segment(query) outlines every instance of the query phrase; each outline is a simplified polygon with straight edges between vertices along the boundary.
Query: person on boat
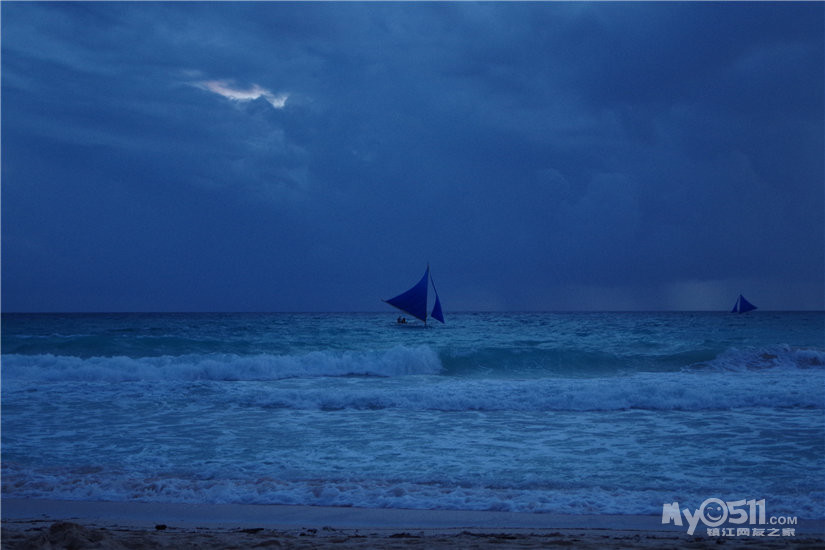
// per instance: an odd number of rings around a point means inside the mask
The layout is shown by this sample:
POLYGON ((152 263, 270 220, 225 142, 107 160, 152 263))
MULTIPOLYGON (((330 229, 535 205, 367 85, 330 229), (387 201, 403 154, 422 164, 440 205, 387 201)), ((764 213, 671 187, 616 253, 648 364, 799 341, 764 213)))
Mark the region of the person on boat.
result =
POLYGON ((400 324, 406 324, 406 320, 404 317, 400 316, 399 316, 397 320, 397 323, 400 324))

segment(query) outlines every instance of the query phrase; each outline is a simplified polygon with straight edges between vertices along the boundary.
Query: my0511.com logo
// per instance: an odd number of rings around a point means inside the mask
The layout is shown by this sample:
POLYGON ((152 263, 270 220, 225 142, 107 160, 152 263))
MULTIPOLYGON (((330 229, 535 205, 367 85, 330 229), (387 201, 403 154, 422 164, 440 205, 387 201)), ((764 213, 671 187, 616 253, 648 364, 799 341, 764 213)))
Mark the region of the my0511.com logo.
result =
POLYGON ((683 526, 683 515, 688 525, 687 534, 692 535, 700 521, 706 526, 708 536, 796 536, 795 527, 788 527, 797 525, 797 516, 775 516, 767 517, 764 499, 757 500, 753 499, 747 500, 724 501, 718 498, 707 498, 693 513, 686 507, 680 511, 678 502, 663 504, 662 524, 673 523, 678 526, 683 526))

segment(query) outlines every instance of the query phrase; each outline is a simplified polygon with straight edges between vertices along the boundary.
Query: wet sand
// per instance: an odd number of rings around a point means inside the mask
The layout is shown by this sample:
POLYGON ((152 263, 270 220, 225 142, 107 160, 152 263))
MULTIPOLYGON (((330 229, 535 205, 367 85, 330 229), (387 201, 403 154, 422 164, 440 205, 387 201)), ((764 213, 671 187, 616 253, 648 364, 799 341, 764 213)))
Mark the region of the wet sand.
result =
POLYGON ((660 516, 570 515, 482 512, 253 505, 199 505, 2 499, 2 549, 105 548, 109 549, 284 548, 388 549, 393 548, 474 548, 478 549, 535 548, 704 548, 825 548, 825 522, 799 520, 794 536, 759 537, 731 536, 708 536, 704 528, 689 536, 686 526, 662 525, 660 516))

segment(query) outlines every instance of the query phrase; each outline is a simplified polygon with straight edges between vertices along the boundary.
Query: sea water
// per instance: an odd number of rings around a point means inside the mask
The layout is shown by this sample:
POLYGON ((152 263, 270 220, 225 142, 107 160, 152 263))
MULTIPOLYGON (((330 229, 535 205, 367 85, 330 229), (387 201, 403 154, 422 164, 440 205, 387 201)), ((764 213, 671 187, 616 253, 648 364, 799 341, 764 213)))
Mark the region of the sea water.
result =
POLYGON ((825 518, 825 317, 822 313, 776 313, 759 311, 743 315, 723 313, 468 313, 449 315, 447 324, 428 328, 395 325, 396 314, 179 314, 3 315, 2 320, 2 492, 4 497, 195 503, 252 503, 568 513, 661 514, 665 502, 695 509, 706 499, 765 499, 768 515, 825 518))

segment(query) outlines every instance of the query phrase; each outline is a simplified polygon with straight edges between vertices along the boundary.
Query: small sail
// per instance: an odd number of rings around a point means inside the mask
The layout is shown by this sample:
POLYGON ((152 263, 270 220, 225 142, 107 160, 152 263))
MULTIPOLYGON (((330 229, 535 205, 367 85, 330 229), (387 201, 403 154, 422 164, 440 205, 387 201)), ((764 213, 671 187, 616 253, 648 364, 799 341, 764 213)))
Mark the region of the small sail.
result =
POLYGON ((740 295, 739 306, 739 313, 745 313, 757 309, 757 307, 746 300, 744 296, 740 295))
POLYGON ((427 297, 429 281, 429 265, 423 276, 417 284, 405 292, 391 299, 385 300, 385 302, 425 322, 427 317, 427 297))
POLYGON ((734 313, 745 313, 757 309, 757 307, 748 301, 744 296, 740 294, 731 312, 734 313))
POLYGON ((434 285, 433 283, 435 295, 435 303, 431 313, 431 317, 439 321, 443 324, 445 322, 439 297, 434 285))

